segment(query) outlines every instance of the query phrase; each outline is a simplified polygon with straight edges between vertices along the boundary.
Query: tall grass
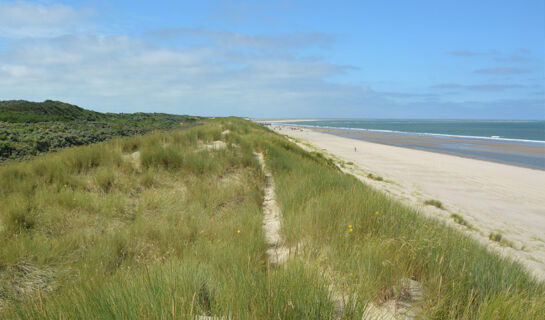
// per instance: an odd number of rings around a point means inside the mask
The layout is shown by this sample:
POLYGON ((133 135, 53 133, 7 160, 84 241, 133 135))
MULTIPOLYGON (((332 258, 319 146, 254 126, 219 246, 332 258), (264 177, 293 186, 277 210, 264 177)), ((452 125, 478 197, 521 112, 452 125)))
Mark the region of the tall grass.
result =
POLYGON ((285 220, 283 231, 290 244, 303 243, 311 248, 315 258, 338 274, 338 281, 355 291, 360 299, 377 303, 395 297, 391 288, 399 285, 403 278, 411 278, 420 281, 425 288, 423 306, 425 316, 438 319, 508 319, 515 314, 522 319, 539 319, 545 312, 545 286, 527 273, 521 265, 489 252, 477 242, 436 220, 425 218, 417 212, 366 186, 352 177, 341 173, 332 167, 292 152, 282 139, 276 139, 267 146, 268 161, 277 180, 278 194, 285 220))
POLYGON ((359 319, 368 303, 380 303, 395 297, 402 278, 414 278, 424 286, 423 317, 439 319, 538 319, 545 311, 545 289, 518 264, 491 253, 471 239, 437 221, 427 219, 338 170, 333 162, 320 154, 306 152, 279 136, 253 123, 233 118, 206 121, 202 126, 185 130, 152 133, 144 136, 117 139, 94 145, 69 149, 24 163, 10 163, 0 168, 0 318, 13 319, 193 319, 196 315, 229 316, 236 319, 325 319, 333 317, 335 310, 328 288, 332 281, 354 300, 341 317, 359 319), (253 151, 262 151, 275 177, 279 204, 283 212, 282 232, 288 246, 301 247, 300 255, 279 268, 272 268, 267 260, 262 228, 263 175, 253 151), (222 139, 228 147, 220 150, 207 150, 201 145, 222 139))
POLYGON ((96 145, 70 149, 29 162, 0 167, 0 175, 11 178, 0 181, 2 212, 0 238, 0 262, 2 266, 0 293, 5 318, 41 319, 70 318, 191 318, 196 315, 229 315, 236 318, 313 318, 332 313, 333 307, 325 284, 317 270, 294 263, 281 270, 271 272, 266 260, 261 224, 261 209, 264 178, 249 145, 238 145, 228 141, 227 149, 214 151, 200 149, 198 144, 229 137, 221 135, 225 125, 215 122, 192 130, 166 133, 157 132, 146 136, 115 140, 96 145), (18 266, 32 265, 32 273, 14 273, 18 266), (135 160, 126 156, 139 151, 140 157, 135 160))

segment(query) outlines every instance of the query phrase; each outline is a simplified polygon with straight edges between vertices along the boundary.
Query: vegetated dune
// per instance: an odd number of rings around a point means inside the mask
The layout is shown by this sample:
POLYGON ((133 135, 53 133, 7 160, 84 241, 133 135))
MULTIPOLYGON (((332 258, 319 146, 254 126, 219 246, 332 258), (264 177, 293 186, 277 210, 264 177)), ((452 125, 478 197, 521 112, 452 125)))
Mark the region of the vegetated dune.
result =
MULTIPOLYGON (((338 170, 334 163, 320 154, 304 151, 284 138, 254 123, 234 118, 206 120, 200 127, 115 139, 102 143, 67 149, 22 163, 7 163, 0 167, 0 318, 15 319, 131 318, 135 319, 221 317, 235 319, 315 319, 372 317, 371 309, 405 305, 417 316, 440 319, 539 319, 545 312, 545 286, 532 277, 517 263, 490 253, 474 240, 435 220, 426 218, 338 170), (283 246, 298 250, 280 265, 270 261, 263 226, 263 202, 266 176, 253 152, 263 153, 264 162, 274 180, 277 205, 282 212, 280 230, 283 246), (421 297, 407 306, 408 283, 418 283, 421 297), (340 314, 331 288, 332 284, 346 300, 340 314)), ((396 314, 397 318, 411 318, 408 314, 396 314)))
POLYGON ((156 130, 178 129, 182 126, 189 127, 197 124, 198 117, 157 113, 139 113, 127 114, 101 113, 84 109, 77 106, 57 101, 32 102, 21 100, 10 100, 8 101, 0 101, 0 162, 11 159, 28 159, 35 156, 73 146, 85 145, 103 141, 122 136, 130 136, 147 133, 156 130))

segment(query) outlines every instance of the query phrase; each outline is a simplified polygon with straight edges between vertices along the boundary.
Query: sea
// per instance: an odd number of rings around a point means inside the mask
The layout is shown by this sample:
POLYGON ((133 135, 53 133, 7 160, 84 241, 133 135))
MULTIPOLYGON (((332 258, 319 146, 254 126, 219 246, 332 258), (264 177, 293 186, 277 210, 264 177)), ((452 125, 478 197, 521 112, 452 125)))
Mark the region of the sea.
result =
POLYGON ((284 124, 313 127, 320 131, 341 136, 385 144, 431 151, 531 168, 545 170, 545 121, 539 120, 425 120, 403 119, 321 119, 309 121, 305 120, 299 121, 292 120, 284 124))

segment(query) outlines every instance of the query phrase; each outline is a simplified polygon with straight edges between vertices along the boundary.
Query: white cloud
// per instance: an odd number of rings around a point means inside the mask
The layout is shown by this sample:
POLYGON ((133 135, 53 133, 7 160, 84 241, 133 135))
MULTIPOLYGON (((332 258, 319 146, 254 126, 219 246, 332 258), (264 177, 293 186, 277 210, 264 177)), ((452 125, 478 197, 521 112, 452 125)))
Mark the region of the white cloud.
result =
MULTIPOLYGON (((94 104, 109 108, 115 106, 118 111, 155 110, 158 106, 163 111, 182 113, 257 115, 266 113, 273 115, 279 112, 294 112, 294 105, 300 110, 319 109, 342 105, 346 107, 357 105, 367 94, 364 87, 334 84, 327 81, 328 77, 344 72, 350 68, 329 63, 319 58, 297 57, 287 54, 248 54, 246 45, 222 45, 220 41, 209 46, 193 46, 178 48, 154 45, 145 41, 124 36, 106 36, 74 35, 45 40, 21 41, 9 50, 0 54, 0 97, 36 99, 57 98, 72 102, 85 101, 85 105, 94 104)), ((257 42, 265 41, 255 36, 257 42)))
MULTIPOLYGON (((331 79, 354 68, 329 62, 323 58, 309 55, 335 44, 335 37, 321 33, 252 34, 196 28, 178 28, 157 30, 139 38, 120 35, 110 31, 110 35, 90 34, 90 13, 64 5, 47 5, 22 2, 0 3, 0 40, 8 39, 0 51, 0 99, 61 100, 102 111, 125 112, 150 111, 210 115, 281 116, 303 117, 314 116, 332 117, 349 116, 398 116, 406 109, 416 116, 430 113, 417 113, 419 107, 409 110, 407 102, 439 101, 444 92, 433 95, 371 90, 368 86, 335 83, 331 79)), ((467 85, 444 84, 437 88, 498 93, 520 87, 510 84, 467 85)), ((466 51, 457 51, 449 53, 456 56, 497 55, 496 52, 481 53, 466 51)))
MULTIPOLYGON (((253 48, 254 44, 268 41, 269 35, 250 43, 241 42, 236 46, 219 41, 197 46, 174 47, 166 45, 159 45, 143 40, 121 35, 116 36, 94 35, 70 35, 50 39, 17 41, 6 51, 0 51, 0 98, 37 100, 58 99, 103 111, 124 112, 150 111, 207 115, 267 116, 272 117, 285 116, 300 117, 311 116, 334 117, 349 116, 398 116, 410 110, 414 116, 426 116, 427 113, 419 113, 418 103, 433 101, 440 104, 443 93, 418 95, 414 94, 375 91, 366 86, 335 83, 328 79, 354 68, 330 63, 320 58, 304 56, 304 51, 290 46, 270 51, 248 52, 248 48, 253 48)), ((515 89, 520 86, 501 84, 467 85, 453 83, 434 86, 445 89, 463 89, 470 91, 495 93, 515 89)))
POLYGON ((83 21, 90 12, 79 12, 68 6, 60 4, 48 5, 37 4, 17 1, 18 2, 8 2, 0 3, 0 38, 52 37, 73 32, 83 21))
POLYGON ((149 33, 153 36, 169 38, 176 37, 191 37, 209 40, 216 44, 226 48, 233 47, 243 47, 264 50, 291 49, 303 48, 316 46, 319 47, 328 47, 334 43, 335 39, 332 35, 321 33, 301 33, 303 32, 266 35, 254 35, 234 32, 220 31, 201 28, 171 28, 156 30, 149 33))

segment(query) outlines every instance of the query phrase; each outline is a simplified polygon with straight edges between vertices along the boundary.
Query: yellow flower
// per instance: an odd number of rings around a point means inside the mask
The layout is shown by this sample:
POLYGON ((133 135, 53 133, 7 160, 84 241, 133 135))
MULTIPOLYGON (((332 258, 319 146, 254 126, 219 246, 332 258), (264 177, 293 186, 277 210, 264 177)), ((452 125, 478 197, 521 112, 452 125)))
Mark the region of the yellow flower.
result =
POLYGON ((352 230, 354 229, 350 228, 350 232, 354 231, 352 230))
POLYGON ((377 211, 376 210, 375 215, 379 215, 379 211, 377 211))
POLYGON ((64 188, 67 188, 67 185, 65 183, 64 188))
POLYGON ((242 231, 238 230, 237 229, 237 233, 240 233, 242 231))
POLYGON ((352 225, 349 225, 350 230, 352 227, 352 225))
POLYGON ((494 234, 493 236, 492 234, 491 239, 494 240, 495 238, 494 234))

